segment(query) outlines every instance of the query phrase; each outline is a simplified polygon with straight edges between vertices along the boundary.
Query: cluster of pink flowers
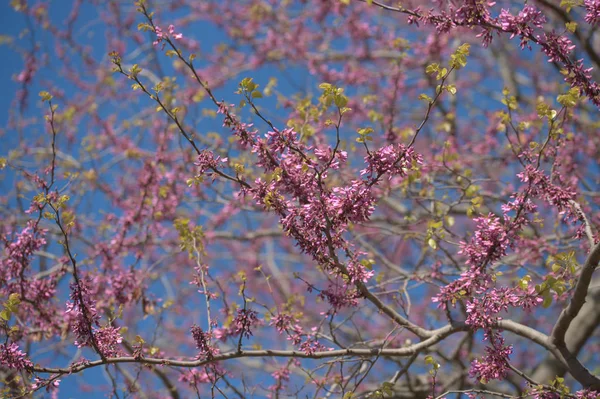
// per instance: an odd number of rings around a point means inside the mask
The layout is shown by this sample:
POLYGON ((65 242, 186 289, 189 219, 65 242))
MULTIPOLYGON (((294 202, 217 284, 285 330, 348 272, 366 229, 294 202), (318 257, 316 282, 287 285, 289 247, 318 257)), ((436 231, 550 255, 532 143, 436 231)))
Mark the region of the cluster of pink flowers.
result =
MULTIPOLYGON (((530 48, 530 42, 536 42, 547 56, 549 62, 556 62, 562 64, 569 73, 565 75, 565 79, 571 86, 580 88, 596 106, 600 106, 600 86, 591 80, 591 68, 585 68, 583 59, 572 62, 571 55, 574 46, 570 39, 563 34, 559 34, 553 31, 544 33, 545 16, 532 5, 526 5, 515 15, 508 10, 502 9, 497 18, 492 17, 489 8, 496 4, 492 1, 488 2, 469 0, 457 9, 452 6, 435 14, 432 9, 424 14, 419 7, 411 11, 408 19, 409 23, 416 23, 420 22, 433 25, 440 32, 446 32, 455 27, 463 26, 481 28, 480 36, 486 46, 491 43, 494 30, 498 35, 501 31, 510 33, 511 37, 520 36, 521 48, 530 48)), ((600 19, 600 2, 596 0, 585 0, 584 5, 587 12, 585 19, 589 24, 597 24, 600 19)))
POLYGON ((256 129, 253 129, 253 124, 249 124, 239 121, 235 114, 229 109, 235 107, 235 104, 227 104, 224 102, 219 102, 217 113, 224 115, 223 126, 231 129, 233 134, 238 137, 238 143, 242 149, 246 149, 249 146, 256 144, 257 135, 258 133, 256 129))
POLYGON ((122 353, 118 345, 123 341, 119 329, 108 325, 101 327, 99 322, 101 318, 96 307, 96 301, 92 298, 91 287, 91 281, 87 279, 81 279, 78 284, 72 282, 71 287, 70 301, 67 302, 65 314, 69 319, 72 330, 76 337, 75 345, 81 348, 86 346, 93 347, 95 342, 96 347, 104 357, 116 357, 122 353))
POLYGON ((207 359, 211 359, 219 353, 219 350, 211 343, 212 337, 212 333, 206 332, 200 327, 194 324, 191 328, 191 332, 197 348, 200 349, 199 358, 207 359))
MULTIPOLYGON (((564 397, 563 394, 548 390, 542 386, 532 386, 529 392, 534 399, 560 399, 564 397)), ((571 396, 578 399, 596 399, 600 398, 600 392, 588 389, 584 389, 576 392, 571 396)))
MULTIPOLYGON (((40 229, 37 223, 33 221, 28 221, 25 228, 14 237, 5 236, 1 238, 4 243, 4 255, 0 260, 0 297, 7 298, 12 294, 16 293, 20 295, 21 302, 17 311, 18 316, 23 323, 27 323, 32 328, 37 328, 49 331, 57 331, 60 327, 56 315, 56 309, 51 300, 56 292, 56 287, 65 270, 60 270, 44 278, 32 277, 31 268, 31 261, 37 251, 46 244, 46 230, 40 229)), ((65 259, 59 259, 60 263, 65 259)))
POLYGON ((477 359, 473 361, 469 372, 471 376, 481 381, 487 382, 493 380, 501 380, 505 378, 509 370, 508 363, 509 356, 514 351, 511 345, 505 345, 504 340, 500 334, 493 334, 489 337, 492 342, 490 346, 486 347, 486 355, 481 361, 477 359))
POLYGON ((210 150, 204 150, 198 155, 197 160, 194 164, 199 167, 199 174, 204 174, 206 173, 209 177, 214 175, 209 171, 214 171, 218 168, 220 163, 224 163, 227 162, 227 158, 222 158, 219 156, 215 156, 210 150))
POLYGON ((271 318, 269 325, 274 326, 280 334, 285 332, 288 336, 287 339, 291 341, 295 345, 299 345, 302 340, 303 333, 303 329, 298 322, 298 320, 291 315, 286 313, 279 313, 271 318))
POLYGON ((483 266, 499 259, 504 256, 511 242, 512 237, 501 220, 490 213, 488 216, 474 219, 477 224, 476 232, 470 243, 460 242, 461 249, 458 254, 465 254, 467 258, 466 264, 476 266, 483 266))
MULTIPOLYGON (((319 293, 319 297, 326 300, 331 305, 333 312, 346 307, 354 307, 358 305, 358 301, 361 295, 356 289, 349 286, 345 283, 328 281, 328 287, 319 293)), ((369 276, 365 276, 364 281, 368 281, 369 276)), ((363 270, 365 267, 359 267, 359 270, 363 270)))
POLYGON ((422 164, 422 156, 416 153, 412 147, 408 147, 402 144, 392 144, 383 147, 369 154, 365 158, 366 168, 361 171, 361 175, 366 176, 370 183, 374 183, 378 181, 382 175, 387 175, 388 179, 398 176, 405 177, 414 165, 418 164, 422 164))
POLYGON ((433 303, 438 303, 438 307, 445 309, 449 308, 447 303, 456 304, 454 303, 462 298, 468 298, 477 293, 485 292, 492 284, 492 279, 484 269, 477 267, 472 267, 462 273, 458 279, 440 288, 440 292, 432 298, 433 303))
POLYGON ((261 321, 258 319, 256 311, 249 309, 238 309, 235 317, 232 323, 231 329, 235 335, 240 335, 244 337, 249 338, 253 335, 252 328, 261 324, 261 321))
POLYGON ((467 302, 466 309, 468 316, 465 322, 477 329, 483 329, 492 327, 501 318, 496 315, 503 311, 508 311, 510 307, 516 308, 521 307, 525 309, 529 309, 538 305, 544 300, 537 294, 533 285, 529 285, 526 290, 520 287, 512 288, 505 287, 499 288, 493 288, 480 297, 476 297, 467 302))
POLYGON ((600 21, 600 0, 584 0, 584 5, 587 12, 585 17, 585 21, 592 25, 597 25, 600 21))
POLYGON ((531 183, 530 195, 536 197, 543 199, 550 204, 556 206, 559 211, 571 210, 570 202, 576 198, 577 192, 573 188, 566 186, 559 186, 554 184, 550 181, 549 177, 545 175, 543 171, 531 165, 527 165, 524 171, 517 175, 521 180, 522 182, 531 183))
POLYGON ((297 139, 297 133, 291 128, 287 128, 282 130, 269 131, 266 135, 266 142, 267 146, 272 154, 282 154, 292 146, 292 145, 304 147, 297 139))
POLYGON ((33 55, 29 55, 26 59, 25 65, 25 69, 16 76, 16 80, 21 83, 26 84, 30 83, 34 76, 38 68, 38 63, 36 57, 33 55))
POLYGON ((374 211, 374 204, 375 200, 371 188, 365 185, 363 181, 353 180, 348 187, 334 187, 331 192, 327 197, 327 212, 332 218, 341 219, 345 224, 346 220, 353 223, 366 221, 374 211))
POLYGON ((34 366, 33 363, 29 360, 24 352, 20 350, 18 344, 14 343, 0 344, 0 365, 1 365, 10 369, 20 370, 34 366))
POLYGON ((502 9, 498 19, 498 21, 503 30, 511 33, 510 39, 516 36, 519 36, 521 40, 521 48, 527 48, 531 49, 529 42, 534 32, 534 28, 542 28, 547 19, 545 17, 541 12, 531 5, 527 5, 515 16, 508 10, 502 9))
POLYGON ((16 240, 11 242, 6 238, 4 238, 5 244, 5 255, 2 259, 0 265, 0 286, 4 286, 11 279, 20 277, 30 264, 30 260, 34 252, 44 245, 46 241, 44 237, 46 230, 39 229, 34 221, 30 220, 22 231, 17 235, 16 240))
POLYGON ((92 336, 94 327, 99 325, 100 316, 96 308, 96 301, 91 297, 90 282, 84 278, 77 284, 72 282, 71 287, 70 301, 67 301, 65 314, 69 315, 72 319, 71 323, 73 332, 76 337, 75 345, 79 347, 92 346, 92 336))
POLYGON ((106 357, 116 357, 122 354, 122 351, 119 346, 123 339, 118 328, 111 326, 105 326, 101 328, 94 330, 94 337, 101 353, 106 357))
POLYGON ((165 32, 158 26, 155 27, 155 33, 157 37, 157 38, 153 43, 155 46, 161 43, 162 43, 162 48, 163 50, 165 45, 164 41, 168 38, 172 37, 173 39, 178 40, 182 38, 184 34, 180 33, 175 33, 175 30, 174 25, 170 24, 168 28, 167 32, 165 32))
MULTIPOLYGON (((343 237, 349 223, 358 223, 367 221, 374 209, 375 198, 371 189, 382 176, 395 177, 405 177, 415 164, 421 163, 421 157, 411 148, 400 145, 388 145, 366 156, 367 167, 360 174, 367 175, 366 180, 354 180, 347 186, 328 189, 319 184, 318 177, 325 179, 329 170, 338 169, 347 159, 347 153, 327 147, 308 147, 300 141, 298 133, 291 128, 271 130, 261 139, 255 131, 248 131, 251 126, 240 123, 225 103, 220 102, 218 112, 225 115, 224 122, 240 140, 242 148, 251 146, 258 159, 257 165, 263 167, 266 172, 274 172, 276 176, 267 181, 257 177, 252 188, 242 190, 251 194, 258 204, 279 214, 284 230, 296 239, 297 245, 306 253, 310 254, 330 271, 340 273, 331 257, 331 251, 349 247, 343 237), (306 156, 306 152, 313 152, 319 163, 306 156)), ((347 265, 352 282, 366 282, 374 274, 356 260, 347 265)), ((197 164, 201 167, 200 173, 217 166, 216 159, 204 154, 197 164)), ((342 302, 354 303, 355 298, 349 298, 342 302)))
MULTIPOLYGON (((327 178, 328 170, 338 169, 347 159, 347 153, 324 146, 308 147, 300 141, 298 133, 290 128, 269 131, 264 138, 259 137, 256 131, 250 131, 251 125, 242 124, 225 103, 220 102, 218 112, 225 115, 223 125, 230 128, 239 141, 242 149, 250 146, 258 159, 257 166, 274 175, 266 181, 258 177, 251 188, 243 187, 241 192, 249 193, 258 204, 278 214, 285 232, 295 238, 297 244, 305 253, 309 254, 329 272, 338 275, 342 273, 331 254, 342 249, 349 255, 345 269, 351 283, 366 282, 375 274, 359 262, 358 256, 346 251, 350 248, 343 236, 349 223, 359 223, 368 220, 374 209, 375 197, 371 188, 384 176, 404 178, 416 164, 421 163, 421 157, 411 148, 400 145, 387 145, 366 157, 367 168, 360 175, 367 175, 365 180, 354 180, 347 186, 327 188, 318 181, 327 178), (316 156, 317 162, 306 154, 311 152, 316 156)), ((344 285, 336 288, 331 287, 320 293, 336 309, 342 306, 354 306, 359 296, 357 292, 344 285)), ((203 154, 197 165, 201 167, 200 173, 218 166, 214 157, 203 154)))
POLYGON ((331 146, 325 147, 314 147, 314 153, 320 163, 324 165, 328 164, 330 169, 335 170, 339 169, 343 165, 347 162, 348 155, 346 151, 339 151, 334 152, 331 146))
POLYGON ((326 347, 319 343, 313 333, 309 334, 305 334, 297 319, 286 313, 279 313, 271 318, 269 325, 274 326, 280 334, 285 332, 287 335, 287 340, 291 341, 293 345, 300 347, 298 348, 308 354, 312 354, 318 351, 326 350, 326 347))
POLYGON ((311 337, 305 341, 300 344, 299 349, 305 353, 305 354, 310 355, 314 354, 316 352, 324 351, 327 349, 323 344, 319 343, 317 339, 313 337, 311 337))
MULTIPOLYGON (((528 222, 527 216, 537 209, 530 198, 540 197, 561 210, 565 209, 576 192, 552 184, 540 169, 529 164, 517 175, 526 186, 524 192, 514 194, 510 202, 502 206, 503 218, 499 218, 490 213, 488 216, 475 219, 477 226, 475 234, 469 243, 461 242, 460 253, 466 255, 469 269, 461 274, 460 278, 441 288, 439 294, 433 298, 433 302, 439 302, 439 306, 447 309, 448 303, 454 304, 457 300, 466 299, 467 318, 466 323, 476 329, 483 329, 492 346, 486 348, 487 355, 482 359, 475 360, 471 366, 470 375, 480 379, 487 380, 504 378, 508 369, 508 356, 512 351, 512 347, 504 345, 503 337, 492 329, 500 318, 498 314, 511 308, 521 307, 527 310, 540 304, 544 301, 531 284, 526 287, 494 287, 495 282, 486 270, 487 265, 497 261, 506 255, 506 251, 518 238, 518 233, 528 222)), ((535 158, 528 160, 535 162, 535 158)))
POLYGON ((207 366, 200 369, 196 368, 186 371, 180 375, 179 380, 180 382, 184 382, 194 386, 199 383, 210 383, 215 381, 214 375, 211 371, 211 366, 207 366))
POLYGON ((586 390, 581 390, 575 393, 575 397, 578 399, 596 399, 600 398, 600 392, 594 390, 588 389, 584 389, 586 390))
POLYGON ((348 259, 346 267, 348 276, 350 283, 354 283, 358 282, 367 283, 375 274, 374 270, 366 268, 357 258, 362 255, 366 255, 366 253, 359 252, 354 254, 352 258, 348 259))
POLYGON ((278 370, 277 370, 271 374, 275 379, 278 382, 285 381, 289 381, 290 376, 290 372, 289 367, 284 367, 278 370))
POLYGON ((118 270, 120 271, 115 271, 108 277, 110 285, 106 289, 106 295, 114 297, 118 303, 124 305, 130 303, 134 300, 139 298, 140 293, 144 287, 142 280, 139 274, 131 270, 118 270))

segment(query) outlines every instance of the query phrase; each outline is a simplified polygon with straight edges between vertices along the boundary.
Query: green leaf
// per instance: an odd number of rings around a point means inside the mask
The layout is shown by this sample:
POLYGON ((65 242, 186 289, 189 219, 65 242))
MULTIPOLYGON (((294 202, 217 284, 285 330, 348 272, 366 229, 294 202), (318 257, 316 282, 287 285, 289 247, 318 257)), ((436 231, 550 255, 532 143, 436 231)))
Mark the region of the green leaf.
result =
POLYGON ((9 321, 11 316, 11 312, 5 309, 1 311, 0 312, 0 319, 4 320, 5 321, 9 321))
POLYGON ((49 92, 45 91, 41 91, 40 93, 39 91, 39 96, 40 96, 43 102, 50 101, 53 97, 49 92))
POLYGON ((383 393, 387 395, 392 396, 393 392, 393 384, 387 381, 382 383, 382 389, 383 393))
POLYGON ((365 136, 370 134, 374 131, 372 127, 368 127, 366 128, 361 128, 357 130, 358 134, 362 136, 365 136))
POLYGON ((550 109, 548 105, 544 102, 541 101, 537 103, 536 108, 538 115, 539 118, 542 118, 547 117, 548 114, 550 109))
POLYGON ((557 97, 557 101, 562 105, 568 108, 570 107, 574 107, 577 103, 578 100, 580 96, 580 93, 578 88, 571 88, 566 94, 562 94, 557 97))
POLYGON ((443 68, 440 70, 438 70, 438 73, 436 77, 436 80, 439 80, 446 76, 448 71, 447 68, 443 68))
POLYGON ((428 245, 433 249, 437 249, 437 245, 436 241, 432 238, 431 237, 428 241, 428 245))
POLYGON ((337 107, 341 108, 346 106, 348 102, 348 98, 346 96, 342 95, 335 95, 334 102, 337 107))
POLYGON ((459 46, 456 50, 451 56, 450 66, 456 69, 460 69, 467 65, 467 57, 469 53, 470 44, 466 43, 459 46))
POLYGON ((426 74, 431 74, 437 72, 439 69, 439 64, 435 63, 431 63, 433 64, 428 65, 425 70, 426 74))
POLYGON ((9 301, 12 303, 20 303, 20 295, 17 293, 11 293, 9 296, 9 301))
POLYGON ((580 5, 579 3, 581 3, 581 0, 561 0, 560 7, 566 8, 565 9, 567 13, 569 13, 573 7, 580 5))
POLYGON ((244 90, 248 92, 253 92, 258 86, 259 85, 255 83, 252 78, 245 78, 240 82, 239 86, 244 90))
POLYGON ((544 299, 542 305, 545 308, 549 308, 547 307, 551 306, 553 300, 552 296, 548 291, 546 295, 544 295, 544 299))
POLYGON ((140 23, 137 25, 137 29, 145 32, 148 31, 152 31, 154 30, 151 25, 150 25, 146 23, 140 23))
POLYGON ((562 268, 559 264, 554 263, 551 268, 554 273, 558 273, 562 268))
POLYGON ((132 77, 134 77, 138 75, 142 70, 142 69, 138 64, 134 64, 129 70, 130 73, 132 77))

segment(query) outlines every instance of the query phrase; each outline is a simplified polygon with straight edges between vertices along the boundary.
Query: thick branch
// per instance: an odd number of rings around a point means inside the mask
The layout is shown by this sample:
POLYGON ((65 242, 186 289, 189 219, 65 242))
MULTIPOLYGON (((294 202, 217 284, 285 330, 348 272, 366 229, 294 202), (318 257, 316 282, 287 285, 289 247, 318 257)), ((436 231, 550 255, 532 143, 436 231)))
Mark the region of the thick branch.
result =
POLYGON ((565 346, 565 335, 572 321, 578 314, 585 302, 592 276, 600 260, 600 242, 593 247, 584 264, 579 278, 577 282, 573 296, 568 305, 561 313, 554 327, 550 337, 552 344, 560 348, 565 346))
MULTIPOLYGON (((566 348, 577 357, 583 347, 600 323, 600 287, 593 287, 590 291, 585 303, 581 309, 577 317, 574 319, 566 333, 565 340, 566 348)), ((568 371, 564 364, 550 353, 534 370, 532 375, 532 379, 548 385, 556 376, 562 377, 568 371)))

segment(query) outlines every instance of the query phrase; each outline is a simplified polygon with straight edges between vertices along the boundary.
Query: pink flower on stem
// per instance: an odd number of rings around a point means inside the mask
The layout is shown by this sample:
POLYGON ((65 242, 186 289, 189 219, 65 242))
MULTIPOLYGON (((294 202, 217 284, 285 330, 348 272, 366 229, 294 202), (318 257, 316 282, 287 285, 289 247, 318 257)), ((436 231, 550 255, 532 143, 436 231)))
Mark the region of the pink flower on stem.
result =
POLYGON ((18 345, 14 342, 9 344, 0 344, 0 365, 4 366, 10 369, 21 370, 33 366, 33 364, 30 360, 26 358, 26 354, 20 350, 18 345))
POLYGON ((105 357, 115 357, 120 356, 121 352, 118 345, 122 342, 122 337, 119 331, 119 329, 111 326, 106 326, 94 332, 94 337, 97 343, 99 349, 105 357))
POLYGON ((597 25, 600 21, 600 0, 585 0, 584 3, 587 13, 585 17, 585 21, 592 25, 597 25))
POLYGON ((232 323, 235 334, 239 334, 248 338, 253 335, 251 328, 260 324, 260 321, 257 316, 257 312, 253 310, 243 309, 238 309, 237 314, 232 323))
POLYGON ((505 378, 509 370, 508 360, 513 351, 512 345, 504 346, 504 340, 501 335, 495 334, 497 335, 491 335, 491 346, 486 348, 487 355, 481 359, 477 359, 472 362, 469 374, 473 377, 485 383, 492 380, 501 380, 505 378))
POLYGON ((200 358, 211 359, 220 352, 212 343, 212 333, 208 332, 204 332, 202 328, 196 325, 191 327, 191 332, 197 347, 200 351, 199 356, 200 358))
POLYGON ((161 49, 164 49, 165 43, 164 41, 170 38, 177 40, 181 39, 183 37, 182 33, 175 33, 174 25, 170 24, 168 28, 167 32, 165 32, 158 26, 155 27, 155 32, 157 39, 153 43, 155 46, 162 43, 161 49))

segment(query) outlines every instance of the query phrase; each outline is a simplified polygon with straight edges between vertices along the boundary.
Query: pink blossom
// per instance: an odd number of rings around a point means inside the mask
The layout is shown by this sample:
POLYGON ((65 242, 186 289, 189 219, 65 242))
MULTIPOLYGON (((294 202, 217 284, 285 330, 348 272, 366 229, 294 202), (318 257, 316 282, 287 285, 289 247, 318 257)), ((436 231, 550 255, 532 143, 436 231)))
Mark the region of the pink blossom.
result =
POLYGON ((592 25, 597 25, 600 21, 600 0, 584 0, 584 5, 586 9, 587 13, 585 17, 585 21, 592 25))
POLYGON ((172 24, 168 26, 168 33, 164 32, 159 26, 155 26, 154 30, 157 38, 153 43, 155 46, 162 43, 162 50, 165 46, 165 40, 172 38, 178 40, 183 37, 182 33, 175 33, 175 28, 172 24))
POLYGON ((94 337, 96 341, 98 348, 102 354, 106 357, 116 357, 123 353, 119 347, 119 345, 123 339, 119 331, 119 329, 111 326, 106 326, 94 331, 94 337))
POLYGON ((474 219, 477 224, 477 228, 475 234, 470 243, 461 242, 461 248, 458 254, 465 254, 467 258, 466 264, 476 266, 483 266, 499 259, 505 255, 506 251, 510 244, 510 235, 502 221, 491 213, 486 217, 482 217, 474 219))
POLYGON ((504 346, 504 339, 498 335, 492 335, 492 344, 485 349, 487 354, 481 360, 477 359, 473 361, 469 372, 470 376, 486 383, 492 380, 501 380, 505 378, 509 370, 508 364, 509 356, 513 351, 512 345, 504 346))
POLYGON ((236 335, 240 335, 249 338, 253 335, 251 328, 261 324, 260 320, 257 317, 257 312, 253 310, 245 309, 238 309, 237 314, 232 323, 232 329, 236 335))
POLYGON ((20 350, 18 344, 14 343, 0 344, 0 364, 11 369, 20 370, 34 366, 33 364, 26 356, 27 356, 24 352, 20 350))
POLYGON ((182 38, 183 36, 183 34, 181 33, 175 33, 174 30, 175 30, 174 25, 170 24, 168 28, 169 35, 171 35, 174 39, 178 40, 182 38))
POLYGON ((301 343, 299 349, 305 353, 305 354, 310 355, 314 354, 315 352, 322 351, 326 350, 326 347, 318 342, 315 338, 310 338, 305 341, 301 343))
POLYGON ((212 334, 203 331, 201 327, 195 325, 191 327, 191 332, 197 347, 200 351, 198 358, 211 359, 220 352, 212 343, 212 334))
POLYGON ((90 284, 89 280, 84 279, 79 281, 79 284, 71 283, 71 290, 70 301, 67 302, 65 314, 69 315, 73 331, 76 337, 75 345, 79 347, 92 346, 93 333, 93 329, 99 325, 100 316, 97 311, 96 306, 96 302, 91 296, 90 284))

